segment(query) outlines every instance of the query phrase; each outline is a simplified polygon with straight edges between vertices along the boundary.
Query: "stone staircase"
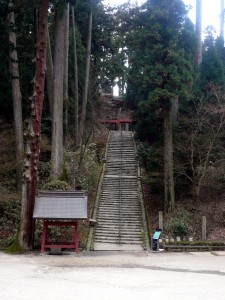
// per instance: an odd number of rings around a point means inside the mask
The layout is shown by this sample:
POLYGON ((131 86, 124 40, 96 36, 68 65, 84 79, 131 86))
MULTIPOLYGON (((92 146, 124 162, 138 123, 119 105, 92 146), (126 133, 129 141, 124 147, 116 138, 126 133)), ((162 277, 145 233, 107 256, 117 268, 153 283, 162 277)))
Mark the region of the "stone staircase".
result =
POLYGON ((106 168, 102 185, 102 190, 98 212, 97 223, 94 238, 94 250, 143 250, 143 230, 141 204, 140 204, 138 192, 138 170, 137 163, 135 159, 136 154, 132 132, 126 131, 111 131, 110 134, 106 159, 106 168))

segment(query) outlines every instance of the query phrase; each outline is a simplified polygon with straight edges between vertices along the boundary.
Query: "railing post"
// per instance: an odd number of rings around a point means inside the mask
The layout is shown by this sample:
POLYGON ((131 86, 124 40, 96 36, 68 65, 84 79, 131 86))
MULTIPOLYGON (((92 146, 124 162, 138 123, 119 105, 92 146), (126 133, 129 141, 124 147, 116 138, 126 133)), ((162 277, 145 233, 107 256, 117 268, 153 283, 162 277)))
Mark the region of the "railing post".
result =
POLYGON ((204 216, 202 216, 202 240, 206 240, 206 217, 204 216))
POLYGON ((159 211, 159 229, 163 230, 163 212, 161 211, 159 211))

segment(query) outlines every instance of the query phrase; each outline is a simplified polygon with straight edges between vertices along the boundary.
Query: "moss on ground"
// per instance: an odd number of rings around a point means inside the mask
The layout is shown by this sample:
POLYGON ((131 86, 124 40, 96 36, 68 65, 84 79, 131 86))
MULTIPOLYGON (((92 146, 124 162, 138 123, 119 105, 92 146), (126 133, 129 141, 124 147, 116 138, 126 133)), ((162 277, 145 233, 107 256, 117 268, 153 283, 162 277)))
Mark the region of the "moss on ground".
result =
POLYGON ((7 254, 21 254, 27 252, 20 246, 19 241, 19 230, 17 230, 17 232, 12 243, 5 251, 7 254))

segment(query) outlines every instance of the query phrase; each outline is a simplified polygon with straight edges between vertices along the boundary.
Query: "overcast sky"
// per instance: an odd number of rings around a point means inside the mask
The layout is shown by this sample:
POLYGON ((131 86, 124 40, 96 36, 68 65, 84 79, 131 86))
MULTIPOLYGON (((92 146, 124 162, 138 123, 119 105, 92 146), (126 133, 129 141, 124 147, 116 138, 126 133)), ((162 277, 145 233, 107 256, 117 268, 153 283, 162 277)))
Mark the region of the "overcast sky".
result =
MULTIPOLYGON (((217 35, 219 35, 220 29, 219 31, 220 21, 219 17, 220 15, 220 4, 221 0, 202 0, 202 15, 203 31, 208 25, 212 25, 216 30, 217 35)), ((186 5, 190 5, 193 7, 189 14, 190 17, 195 24, 195 6, 196 0, 183 0, 186 5)), ((112 5, 118 5, 128 1, 125 0, 104 0, 105 3, 112 5)), ((142 0, 132 0, 130 1, 136 3, 142 3, 146 1, 142 0)))

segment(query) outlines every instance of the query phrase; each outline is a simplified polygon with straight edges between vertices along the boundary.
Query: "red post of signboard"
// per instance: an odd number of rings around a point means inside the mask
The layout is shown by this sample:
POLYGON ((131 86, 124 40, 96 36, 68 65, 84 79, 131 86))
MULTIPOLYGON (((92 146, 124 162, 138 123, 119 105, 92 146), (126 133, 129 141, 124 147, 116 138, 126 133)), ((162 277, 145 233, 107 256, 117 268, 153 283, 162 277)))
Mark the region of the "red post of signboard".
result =
POLYGON ((79 245, 78 226, 78 221, 69 221, 71 222, 63 221, 53 221, 45 220, 44 223, 42 238, 41 247, 41 252, 43 255, 46 248, 55 249, 68 248, 66 249, 73 248, 74 248, 77 255, 79 252, 79 245), (74 226, 74 241, 71 243, 56 244, 52 244, 47 242, 47 238, 48 226, 74 226))

